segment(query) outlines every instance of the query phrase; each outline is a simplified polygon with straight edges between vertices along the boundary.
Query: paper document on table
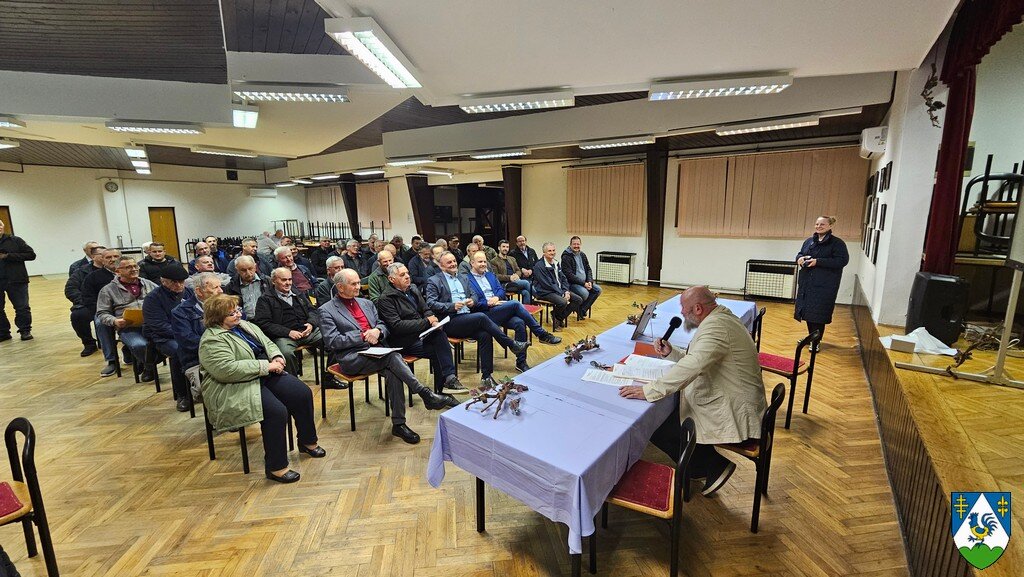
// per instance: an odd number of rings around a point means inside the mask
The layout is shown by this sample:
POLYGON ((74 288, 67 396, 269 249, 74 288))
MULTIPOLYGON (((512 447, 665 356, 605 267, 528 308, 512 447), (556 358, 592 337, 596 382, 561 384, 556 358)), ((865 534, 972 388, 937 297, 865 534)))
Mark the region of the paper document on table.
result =
POLYGON ((377 347, 369 347, 369 348, 358 353, 365 356, 378 358, 383 357, 389 354, 389 353, 402 350, 401 348, 377 347))
POLYGON ((668 369, 668 367, 654 368, 648 368, 634 365, 622 364, 617 364, 613 366, 612 374, 619 378, 653 382, 662 377, 668 369))
POLYGON ((652 369, 664 369, 677 363, 673 361, 661 358, 654 358, 643 355, 631 354, 625 360, 623 364, 634 367, 652 369))
POLYGON ((615 386, 624 386, 633 384, 631 379, 618 378, 612 375, 612 373, 604 370, 596 369, 588 369, 583 376, 581 380, 591 382, 615 386))
POLYGON ((448 323, 451 317, 446 317, 437 323, 439 324, 433 326, 430 328, 420 333, 419 338, 421 339, 428 335, 432 332, 439 329, 448 323))

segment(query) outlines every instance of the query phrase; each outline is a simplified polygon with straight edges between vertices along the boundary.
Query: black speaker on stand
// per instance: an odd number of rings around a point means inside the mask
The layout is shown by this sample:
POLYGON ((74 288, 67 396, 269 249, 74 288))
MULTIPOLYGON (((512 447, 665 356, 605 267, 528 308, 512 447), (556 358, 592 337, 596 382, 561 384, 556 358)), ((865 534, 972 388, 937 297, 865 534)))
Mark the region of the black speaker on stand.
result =
POLYGON ((964 328, 964 319, 968 306, 969 284, 960 277, 922 272, 918 272, 915 277, 909 302, 905 329, 907 333, 919 327, 925 327, 927 331, 947 345, 951 345, 958 339, 964 328))

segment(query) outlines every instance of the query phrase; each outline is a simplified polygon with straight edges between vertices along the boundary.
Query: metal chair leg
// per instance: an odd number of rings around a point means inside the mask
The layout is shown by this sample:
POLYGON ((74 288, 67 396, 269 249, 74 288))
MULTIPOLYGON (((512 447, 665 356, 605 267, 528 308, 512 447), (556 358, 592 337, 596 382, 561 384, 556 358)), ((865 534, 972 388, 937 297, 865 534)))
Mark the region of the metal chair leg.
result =
POLYGON ((795 388, 797 379, 797 375, 793 374, 790 378, 790 392, 787 407, 787 411, 784 429, 790 429, 791 419, 791 414, 793 409, 795 388))
POLYGON ((246 475, 250 473, 250 469, 247 449, 247 445, 245 431, 245 427, 239 427, 239 436, 242 455, 243 467, 243 471, 246 475))

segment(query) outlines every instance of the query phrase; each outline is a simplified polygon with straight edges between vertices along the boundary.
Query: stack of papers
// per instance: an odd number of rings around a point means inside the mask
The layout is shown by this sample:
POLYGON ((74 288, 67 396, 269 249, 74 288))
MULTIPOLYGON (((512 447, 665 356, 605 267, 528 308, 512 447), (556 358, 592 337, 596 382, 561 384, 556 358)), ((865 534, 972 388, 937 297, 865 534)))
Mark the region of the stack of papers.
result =
POLYGON ((614 365, 612 372, 614 376, 625 379, 647 381, 655 381, 661 378, 675 362, 663 359, 654 358, 632 354, 627 357, 624 362, 614 365))
POLYGON ((378 358, 386 356, 392 352, 401 351, 401 348, 377 347, 370 347, 362 351, 359 351, 359 354, 370 357, 378 358))

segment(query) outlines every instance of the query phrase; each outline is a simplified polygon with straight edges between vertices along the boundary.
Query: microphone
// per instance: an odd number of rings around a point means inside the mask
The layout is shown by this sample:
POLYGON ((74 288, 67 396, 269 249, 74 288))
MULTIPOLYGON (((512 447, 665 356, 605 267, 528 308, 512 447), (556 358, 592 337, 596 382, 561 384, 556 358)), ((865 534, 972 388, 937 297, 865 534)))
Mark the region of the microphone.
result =
POLYGON ((682 320, 677 316, 675 316, 670 320, 668 329, 665 332, 661 340, 667 342, 675 330, 682 325, 682 320))

